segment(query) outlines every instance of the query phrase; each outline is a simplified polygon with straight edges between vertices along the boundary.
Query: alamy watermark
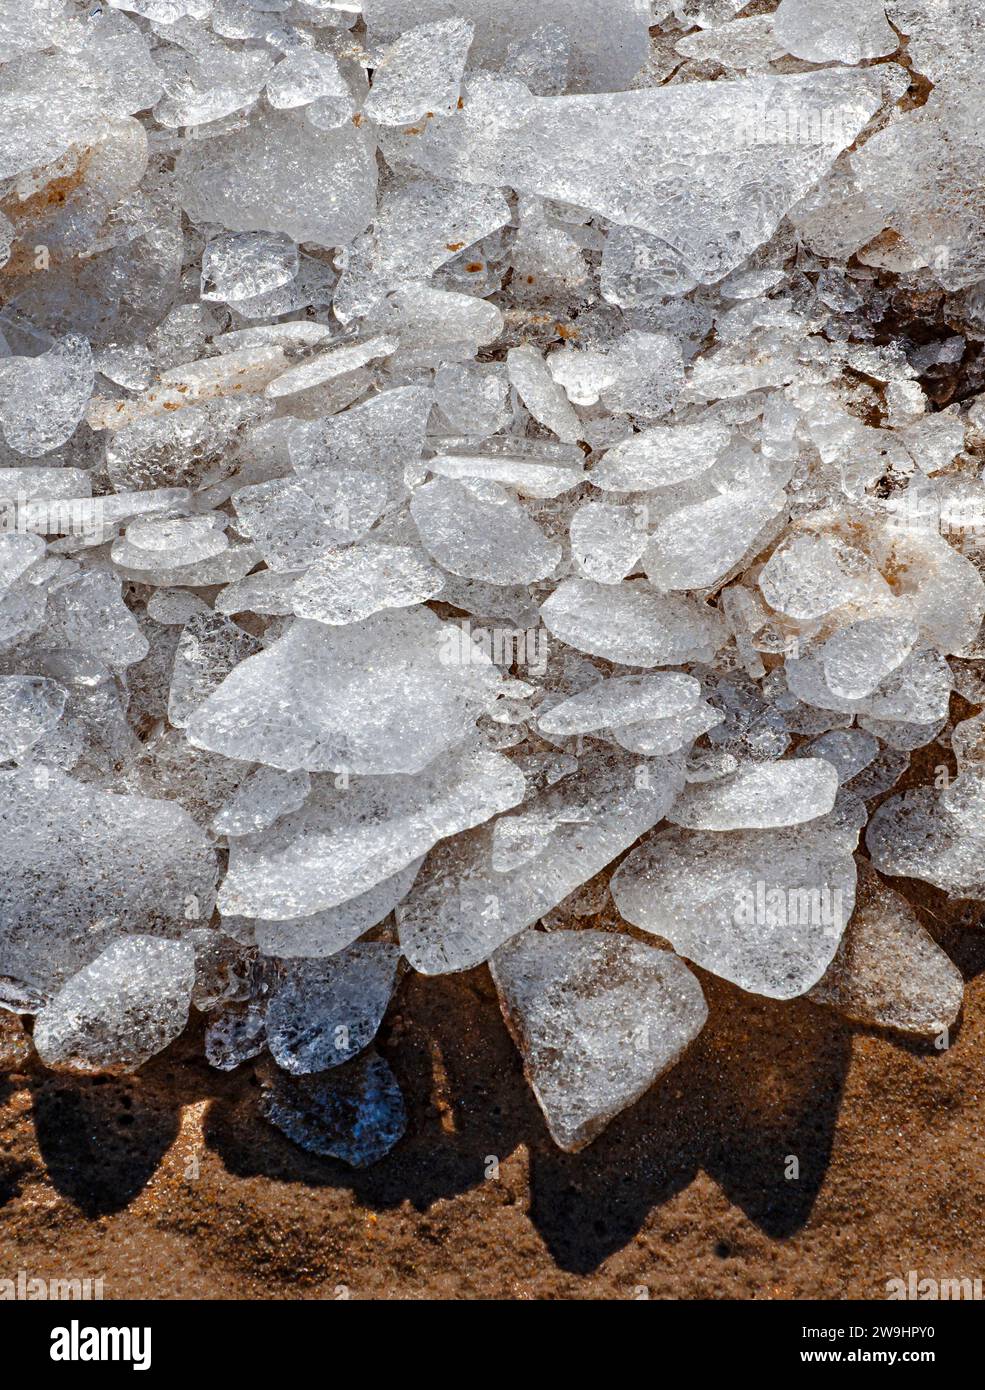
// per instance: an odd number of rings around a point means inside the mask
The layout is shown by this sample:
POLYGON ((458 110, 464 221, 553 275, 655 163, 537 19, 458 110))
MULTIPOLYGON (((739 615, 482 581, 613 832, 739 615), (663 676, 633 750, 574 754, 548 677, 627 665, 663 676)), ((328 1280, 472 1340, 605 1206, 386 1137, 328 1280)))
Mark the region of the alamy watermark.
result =
POLYGON ((548 634, 544 628, 472 627, 470 620, 464 619, 455 624, 446 624, 440 640, 439 659, 443 665, 458 666, 479 665, 489 661, 498 666, 508 669, 513 666, 524 668, 539 677, 546 673, 548 656, 548 634))
POLYGON ((736 889, 732 922, 738 926, 795 927, 810 926, 823 928, 824 934, 840 937, 847 923, 841 889, 826 886, 807 888, 785 888, 770 886, 763 880, 750 886, 736 889))
POLYGON ((843 148, 851 144, 871 114, 866 108, 844 105, 821 107, 805 105, 770 108, 763 107, 738 118, 738 143, 739 147, 827 145, 843 148))
POLYGON ((887 1300, 950 1301, 981 1301, 983 1297, 983 1280, 979 1277, 943 1277, 920 1276, 919 1272, 911 1270, 903 1277, 888 1277, 885 1284, 887 1300))
POLYGON ((0 1277, 0 1301, 85 1301, 102 1300, 104 1296, 104 1277, 64 1277, 48 1278, 33 1276, 20 1269, 13 1278, 0 1277))
POLYGON ((104 503, 102 498, 30 498, 22 491, 14 497, 0 497, 0 533, 10 532, 33 533, 42 536, 76 536, 94 544, 102 542, 105 526, 104 503))

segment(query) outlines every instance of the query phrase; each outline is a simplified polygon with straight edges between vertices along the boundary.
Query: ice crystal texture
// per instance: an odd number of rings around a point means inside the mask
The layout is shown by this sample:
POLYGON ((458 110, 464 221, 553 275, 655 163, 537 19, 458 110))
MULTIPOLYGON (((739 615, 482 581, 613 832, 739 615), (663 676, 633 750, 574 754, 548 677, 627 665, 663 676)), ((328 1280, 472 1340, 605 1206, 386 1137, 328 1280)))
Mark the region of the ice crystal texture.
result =
POLYGON ((973 928, 985 895, 985 140, 981 118, 985 32, 975 0, 783 0, 745 15, 739 0, 295 0, 21 0, 0 19, 0 1006, 34 1018, 33 1049, 47 1068, 110 1073, 140 1068, 203 1013, 205 1058, 217 1069, 255 1068, 263 1114, 295 1144, 360 1167, 387 1155, 407 1121, 382 1024, 407 975, 487 969, 556 1144, 579 1150, 680 1059, 727 990, 820 1003, 857 1024, 939 1039, 960 1015, 963 980, 934 935, 948 894, 973 928))

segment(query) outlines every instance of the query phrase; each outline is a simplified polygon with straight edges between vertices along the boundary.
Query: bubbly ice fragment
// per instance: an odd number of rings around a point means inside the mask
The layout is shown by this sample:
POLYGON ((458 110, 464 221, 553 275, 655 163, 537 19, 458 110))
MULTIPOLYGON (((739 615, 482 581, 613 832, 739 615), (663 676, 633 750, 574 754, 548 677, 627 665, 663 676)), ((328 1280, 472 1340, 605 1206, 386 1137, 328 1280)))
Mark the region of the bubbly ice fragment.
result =
POLYGON ((626 937, 588 930, 522 933, 495 952, 490 963, 505 1018, 523 1057, 526 1074, 557 1145, 572 1153, 584 1147, 619 1113, 634 1102, 674 1064, 704 1026, 708 1010, 698 981, 679 957, 626 937))

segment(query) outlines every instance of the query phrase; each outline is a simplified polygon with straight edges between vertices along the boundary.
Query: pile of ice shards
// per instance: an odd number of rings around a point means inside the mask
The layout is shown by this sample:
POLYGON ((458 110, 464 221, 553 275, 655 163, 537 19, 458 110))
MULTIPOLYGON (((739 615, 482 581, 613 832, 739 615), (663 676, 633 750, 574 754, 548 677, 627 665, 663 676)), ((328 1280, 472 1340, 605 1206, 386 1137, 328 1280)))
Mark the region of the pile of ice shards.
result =
POLYGON ((922 879, 958 899, 985 899, 985 124, 985 25, 978 0, 652 0, 21 0, 0 19, 0 845, 0 1004, 29 1017, 40 1062, 80 1073, 137 1069, 204 1014, 207 1060, 225 1070, 255 1059, 265 1115, 301 1145, 363 1165, 389 1151, 406 1123, 399 1086, 373 1041, 403 975, 488 967, 553 1138, 577 1150, 675 1063, 706 1023, 699 970, 775 1000, 805 995, 861 1023, 944 1036, 961 1009, 962 977, 888 878, 922 879))

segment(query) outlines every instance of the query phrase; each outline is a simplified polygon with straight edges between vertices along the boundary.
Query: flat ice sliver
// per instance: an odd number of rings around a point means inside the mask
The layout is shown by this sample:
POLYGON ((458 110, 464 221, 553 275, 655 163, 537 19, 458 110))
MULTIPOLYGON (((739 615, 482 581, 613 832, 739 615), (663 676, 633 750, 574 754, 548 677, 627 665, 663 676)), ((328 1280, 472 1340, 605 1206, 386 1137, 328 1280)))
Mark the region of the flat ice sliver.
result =
POLYGON ((798 75, 757 77, 716 83, 716 99, 709 102, 703 84, 688 83, 636 91, 536 98, 517 80, 475 73, 464 83, 463 110, 415 135, 380 133, 386 156, 447 179, 498 186, 570 203, 662 239, 680 258, 681 290, 722 279, 774 233, 783 215, 810 190, 877 111, 883 90, 878 74, 836 69, 798 75))
POLYGON ((334 628, 312 620, 296 620, 284 635, 263 652, 240 663, 190 719, 187 732, 190 743, 232 757, 247 758, 287 770, 331 771, 370 775, 418 772, 442 753, 463 742, 475 719, 495 701, 499 673, 479 648, 472 646, 469 663, 442 661, 444 623, 428 609, 418 607, 377 613, 360 622, 334 628))

